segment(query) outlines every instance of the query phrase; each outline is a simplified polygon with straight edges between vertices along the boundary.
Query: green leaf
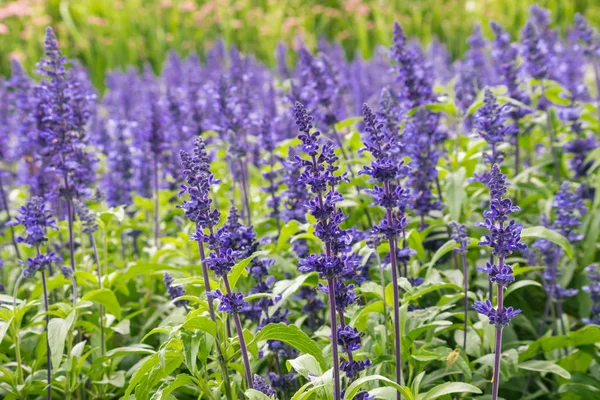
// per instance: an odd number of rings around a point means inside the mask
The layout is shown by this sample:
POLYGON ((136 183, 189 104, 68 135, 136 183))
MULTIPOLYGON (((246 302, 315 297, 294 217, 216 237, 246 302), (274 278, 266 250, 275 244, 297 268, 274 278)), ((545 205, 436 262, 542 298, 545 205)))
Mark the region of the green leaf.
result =
POLYGON ((436 386, 423 395, 419 395, 418 400, 430 400, 439 398, 448 394, 455 393, 471 393, 480 394, 482 393, 480 389, 472 385, 460 382, 448 382, 436 386))
POLYGON ((510 285, 506 291, 505 290, 504 297, 505 299, 513 292, 521 288, 529 286, 535 286, 542 287, 542 286, 539 282, 531 280, 523 280, 514 283, 510 285))
POLYGON ((286 364, 289 370, 293 369, 299 374, 308 379, 309 375, 318 376, 322 375, 323 371, 319 363, 316 358, 309 354, 305 354, 293 359, 287 360, 286 364))
POLYGON ((117 319, 121 319, 121 311, 119 303, 114 293, 109 289, 104 288, 102 289, 97 289, 85 294, 80 300, 87 301, 91 301, 103 305, 108 313, 114 315, 117 319))
POLYGON ((200 330, 205 332, 215 337, 216 335, 216 323, 209 318, 202 315, 196 315, 190 314, 186 319, 183 325, 183 328, 189 330, 200 330))
POLYGON ((248 257, 236 263, 229 275, 229 282, 232 290, 234 290, 237 283, 241 275, 247 276, 249 274, 246 270, 247 265, 255 258, 269 253, 265 251, 257 251, 248 257))
POLYGON ((160 399, 162 400, 167 399, 170 394, 177 389, 183 386, 187 385, 191 385, 198 386, 194 378, 187 374, 178 374, 175 379, 168 384, 165 388, 160 390, 160 399))
POLYGON ((518 368, 527 370, 532 371, 544 372, 556 374, 566 379, 570 379, 571 377, 570 373, 563 368, 553 362, 540 360, 531 360, 519 364, 518 368))
POLYGON ((573 249, 569 241, 565 237, 560 234, 545 227, 541 226, 536 226, 523 229, 521 233, 521 238, 528 238, 543 239, 548 240, 562 247, 565 252, 569 258, 573 258, 573 249))
POLYGON ((457 291, 461 291, 463 290, 460 286, 450 283, 426 283, 417 287, 413 287, 412 290, 408 291, 405 295, 403 299, 405 301, 412 301, 420 298, 424 295, 431 292, 444 289, 453 289, 457 291))
POLYGON ((66 319, 56 318, 51 319, 48 325, 48 340, 50 349, 52 368, 56 371, 60 366, 65 346, 65 342, 68 334, 70 334, 72 325, 73 325, 75 313, 73 312, 68 315, 66 319))
POLYGON ((567 106, 571 104, 571 101, 566 94, 564 89, 559 86, 556 86, 548 88, 544 91, 544 96, 553 103, 558 105, 567 106))
POLYGON ((0 321, 0 344, 2 343, 3 339, 11 324, 13 320, 12 316, 8 321, 0 321))
POLYGON ((531 343, 525 351, 519 354, 519 361, 525 361, 539 353, 552 351, 559 348, 570 347, 577 347, 585 345, 593 345, 600 342, 600 326, 588 325, 574 332, 570 332, 565 336, 544 337, 531 343))
POLYGON ((253 389, 247 389, 244 394, 250 400, 272 400, 273 398, 274 397, 270 397, 263 393, 257 390, 253 389))
POLYGON ((395 382, 383 376, 379 375, 369 375, 356 380, 347 388, 344 396, 344 400, 351 400, 360 390, 363 385, 368 382, 378 380, 376 381, 381 381, 387 386, 392 386, 406 398, 406 400, 413 400, 414 396, 408 387, 404 387, 399 385, 395 382))
POLYGON ((111 350, 106 353, 106 357, 111 358, 115 357, 119 357, 134 354, 143 354, 150 355, 155 353, 151 346, 139 344, 130 346, 116 348, 111 350))
POLYGON ((560 386, 558 392, 561 393, 569 393, 576 394, 586 399, 591 400, 596 400, 600 399, 600 388, 591 385, 578 383, 568 383, 560 386))
POLYGON ((324 370, 326 366, 326 363, 322 351, 313 340, 296 326, 294 325, 286 325, 282 323, 272 324, 267 325, 257 334, 252 343, 265 340, 279 340, 297 349, 302 353, 312 355, 319 363, 324 370))
POLYGON ((356 313, 352 321, 351 325, 361 331, 365 330, 366 326, 368 322, 368 315, 371 313, 377 313, 384 314, 384 305, 383 301, 376 301, 366 306, 361 308, 360 312, 356 313))

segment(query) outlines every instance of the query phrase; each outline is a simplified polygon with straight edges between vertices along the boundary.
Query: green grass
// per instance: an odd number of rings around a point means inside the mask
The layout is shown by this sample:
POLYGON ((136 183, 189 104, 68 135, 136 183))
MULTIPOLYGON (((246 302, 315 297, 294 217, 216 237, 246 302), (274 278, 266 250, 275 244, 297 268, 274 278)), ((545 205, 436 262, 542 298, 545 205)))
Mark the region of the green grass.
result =
POLYGON ((563 30, 572 23, 574 12, 582 12, 596 27, 600 21, 600 5, 594 0, 552 0, 535 2, 531 0, 362 0, 216 0, 210 1, 188 0, 49 0, 39 2, 31 0, 0 2, 0 8, 24 11, 24 15, 7 16, 0 20, 0 30, 9 31, 0 36, 0 74, 7 75, 10 70, 10 58, 14 56, 22 60, 28 69, 32 69, 41 55, 44 27, 50 24, 55 28, 68 57, 80 59, 89 69, 93 82, 101 88, 106 70, 149 62, 159 71, 168 49, 175 49, 184 54, 194 51, 203 54, 217 39, 222 38, 270 64, 274 63, 274 49, 279 40, 294 46, 299 36, 312 49, 319 37, 340 40, 349 57, 359 52, 365 57, 369 57, 377 45, 388 45, 391 40, 392 22, 398 20, 409 35, 417 36, 426 43, 436 36, 446 45, 454 57, 463 53, 474 21, 482 21, 485 33, 489 35, 488 22, 493 19, 501 23, 515 36, 527 17, 527 11, 531 4, 537 3, 552 10, 554 24, 563 30))

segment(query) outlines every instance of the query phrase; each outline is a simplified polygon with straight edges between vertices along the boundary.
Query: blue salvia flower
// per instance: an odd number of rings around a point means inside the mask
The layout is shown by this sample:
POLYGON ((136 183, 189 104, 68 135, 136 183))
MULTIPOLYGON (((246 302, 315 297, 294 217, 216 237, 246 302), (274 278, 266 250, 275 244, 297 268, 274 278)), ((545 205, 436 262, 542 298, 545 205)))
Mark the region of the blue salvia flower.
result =
POLYGON ((405 119, 402 109, 400 105, 400 101, 398 97, 391 88, 385 87, 380 91, 378 106, 378 110, 376 114, 378 120, 382 125, 382 130, 386 137, 386 141, 389 143, 396 143, 397 145, 391 151, 395 154, 400 154, 401 148, 399 139, 400 133, 400 124, 405 119))
POLYGON ((288 47, 282 42, 278 42, 275 52, 275 56, 277 63, 277 70, 279 75, 281 79, 287 79, 290 75, 290 71, 287 62, 288 47))
POLYGON ((97 222, 96 217, 90 210, 84 202, 78 201, 74 201, 75 211, 81 222, 82 226, 82 231, 87 234, 92 234, 97 231, 99 226, 97 222))
POLYGON ((566 88, 569 93, 565 97, 573 102, 578 101, 585 101, 589 99, 589 92, 584 80, 587 61, 583 47, 577 39, 576 33, 570 30, 566 42, 554 56, 553 79, 560 83, 562 87, 566 88))
POLYGON ((485 91, 483 106, 478 109, 474 116, 474 126, 476 133, 484 139, 489 145, 491 153, 484 153, 484 161, 489 164, 500 164, 504 159, 504 153, 497 148, 514 135, 517 130, 516 125, 505 122, 511 111, 511 106, 498 104, 497 99, 488 87, 485 91))
POLYGON ((451 61, 451 57, 445 45, 436 38, 433 38, 428 47, 427 52, 427 57, 435 72, 437 81, 442 84, 446 84, 454 76, 453 71, 453 67, 451 61))
MULTIPOLYGON (((41 81, 35 90, 36 102, 36 114, 39 151, 43 158, 43 168, 40 174, 58 174, 62 186, 47 193, 40 193, 50 198, 58 193, 68 199, 86 197, 92 193, 89 187, 95 181, 94 166, 97 161, 93 156, 85 151, 87 140, 85 136, 86 125, 92 114, 94 96, 81 69, 76 67, 67 72, 66 66, 67 62, 60 50, 53 30, 49 27, 46 31, 44 46, 45 56, 37 66, 38 73, 47 79, 41 81)), ((47 187, 37 189, 50 189, 47 187)))
POLYGON ((406 153, 411 159, 408 185, 409 184, 412 196, 410 208, 414 210, 416 215, 421 216, 423 225, 423 218, 431 212, 443 209, 443 205, 439 198, 433 194, 433 188, 438 179, 437 164, 443 154, 441 150, 436 149, 445 138, 447 134, 438 127, 439 117, 425 109, 421 108, 416 113, 413 118, 405 124, 402 139, 406 153))
POLYGON ((275 131, 271 122, 265 117, 261 125, 260 138, 263 147, 267 155, 266 159, 261 161, 259 165, 263 167, 262 176, 267 182, 267 186, 260 188, 262 192, 268 194, 267 206, 271 209, 269 216, 274 219, 279 231, 280 229, 280 221, 282 218, 282 195, 280 192, 282 168, 278 166, 283 162, 282 158, 276 154, 275 150, 277 145, 275 131))
POLYGON ((589 153, 600 146, 599 142, 596 139, 593 134, 586 136, 580 133, 580 136, 565 144, 564 149, 566 153, 572 154, 572 157, 569 161, 571 168, 574 172, 574 178, 579 179, 586 176, 589 169, 592 165, 592 161, 585 163, 589 153))
POLYGON ((583 15, 579 13, 576 13, 574 21, 573 32, 574 37, 581 43, 585 55, 593 59, 597 59, 600 55, 599 51, 600 49, 600 37, 595 29, 589 25, 589 23, 583 15))
POLYGON ((502 342, 502 329, 508 325, 511 319, 520 314, 521 310, 504 306, 504 290, 514 279, 512 267, 505 263, 505 258, 514 252, 528 247, 520 241, 520 235, 523 227, 514 220, 509 220, 509 215, 519 210, 518 206, 513 206, 511 199, 504 198, 507 192, 506 176, 502 174, 498 164, 492 164, 490 178, 487 185, 490 190, 490 203, 489 210, 484 211, 485 222, 477 224, 486 228, 489 232, 479 244, 481 246, 488 246, 492 248, 492 259, 483 267, 478 267, 477 269, 488 274, 490 282, 496 284, 498 289, 496 307, 493 306, 491 299, 484 301, 476 301, 472 307, 479 313, 488 317, 490 323, 496 327, 496 335, 494 355, 494 369, 492 381, 492 399, 498 399, 502 342), (493 258, 497 257, 497 263, 493 258))
POLYGON ((464 224, 460 224, 454 221, 449 224, 452 230, 451 237, 456 243, 460 245, 460 247, 452 249, 454 253, 455 252, 462 254, 466 253, 469 250, 467 249, 469 242, 469 237, 466 228, 464 224))
MULTIPOLYGON (((500 262, 496 263, 487 262, 485 267, 478 267, 479 271, 487 273, 491 282, 497 284, 501 289, 514 281, 512 268, 504 263, 505 258, 514 252, 527 248, 525 244, 521 242, 520 234, 523 226, 515 222, 515 220, 509 220, 509 215, 514 212, 519 211, 519 207, 513 205, 511 200, 503 197, 507 192, 507 187, 506 176, 502 174, 497 164, 493 164, 490 178, 487 184, 490 190, 491 195, 490 208, 483 213, 486 218, 485 222, 476 224, 479 226, 485 227, 489 232, 479 244, 481 246, 488 246, 492 248, 492 253, 500 262)), ((476 302, 474 306, 475 309, 482 309, 484 303, 476 302)))
POLYGON ((583 291, 589 294, 591 301, 592 301, 591 314, 590 318, 584 318, 583 322, 587 324, 591 324, 600 325, 600 266, 596 263, 585 268, 585 270, 588 274, 587 276, 590 281, 588 285, 583 287, 583 291))
MULTIPOLYGON (((174 300, 185 295, 185 291, 182 286, 177 285, 177 286, 173 285, 174 280, 172 276, 167 272, 165 272, 163 281, 171 299, 174 300)), ((178 307, 183 307, 187 309, 188 300, 176 300, 173 304, 178 307)))
MULTIPOLYGON (((582 225, 581 218, 587 211, 582 195, 581 186, 579 191, 573 192, 569 182, 563 182, 552 204, 556 211, 556 217, 553 223, 549 224, 548 218, 544 216, 542 221, 551 229, 559 233, 573 243, 581 240, 584 236, 576 231, 582 225)), ((546 268, 542 276, 545 284, 545 288, 549 296, 558 300, 576 295, 578 291, 575 289, 565 289, 557 282, 561 275, 558 268, 559 262, 563 255, 563 251, 561 247, 547 240, 538 240, 533 245, 541 254, 546 268)))
MULTIPOLYGON (((338 159, 334 152, 334 146, 330 141, 320 142, 320 132, 313 129, 313 120, 301 103, 296 103, 294 107, 294 113, 299 132, 298 138, 302 141, 301 148, 309 159, 296 156, 297 166, 303 170, 298 182, 307 186, 314 196, 306 205, 312 216, 316 219, 315 234, 325 245, 325 252, 318 254, 312 254, 300 261, 299 271, 304 272, 317 271, 320 278, 327 280, 332 337, 332 349, 334 376, 334 398, 339 399, 341 395, 337 341, 338 340, 335 296, 336 282, 342 275, 346 267, 345 260, 340 254, 347 246, 351 239, 346 231, 339 226, 348 217, 337 207, 337 203, 343 200, 342 195, 335 190, 335 186, 345 178, 345 174, 336 175, 339 168, 336 163, 338 159)), ((343 322, 343 317, 339 319, 343 322)))
POLYGON ((272 387, 286 393, 290 390, 295 388, 296 382, 296 373, 292 372, 287 374, 283 374, 281 375, 270 372, 269 374, 269 378, 272 387))
POLYGON ((26 205, 19 208, 18 211, 20 215, 14 216, 14 221, 9 223, 14 226, 21 225, 25 228, 25 236, 17 236, 17 243, 24 243, 32 247, 38 247, 44 244, 47 240, 47 230, 52 229, 59 230, 52 215, 47 209, 43 199, 39 197, 33 197, 26 205))
POLYGON ((418 52, 416 48, 410 46, 407 41, 406 37, 399 23, 395 22, 393 33, 393 44, 390 50, 390 58, 396 63, 395 68, 397 75, 397 80, 401 88, 400 94, 404 107, 408 110, 421 105, 432 102, 433 97, 431 74, 427 74, 424 56, 418 52))
MULTIPOLYGON (((481 28, 478 24, 473 27, 472 35, 467 40, 469 48, 460 64, 458 78, 455 87, 456 98, 461 108, 464 112, 472 105, 478 92, 486 86, 494 82, 490 73, 491 69, 489 65, 488 56, 486 51, 487 43, 481 32, 481 28)), ((470 120, 468 117, 465 121, 470 128, 470 120)))
POLYGON ((109 143, 106 146, 106 173, 103 178, 102 185, 106 193, 106 199, 107 203, 111 208, 120 205, 128 205, 132 203, 132 193, 134 186, 132 181, 134 176, 134 163, 130 141, 131 136, 130 129, 130 124, 125 120, 120 120, 117 122, 111 121, 109 130, 114 131, 110 135, 109 143))
MULTIPOLYGON (((491 53, 498 78, 507 88, 508 96, 525 104, 529 104, 530 100, 528 95, 522 87, 523 83, 521 77, 521 69, 518 63, 519 48, 517 44, 511 42, 510 34, 498 23, 492 21, 490 25, 494 33, 495 37, 492 43, 492 49, 491 53)), ((521 109, 513 109, 511 114, 515 120, 523 116, 528 111, 521 109)))
POLYGON ((548 45, 541 37, 533 22, 528 21, 524 27, 521 34, 521 55, 524 60, 525 71, 533 78, 538 80, 547 79, 549 74, 550 60, 548 45))
POLYGON ((276 392, 265 380, 265 379, 260 376, 255 374, 254 377, 254 389, 262 393, 271 398, 276 398, 276 392))

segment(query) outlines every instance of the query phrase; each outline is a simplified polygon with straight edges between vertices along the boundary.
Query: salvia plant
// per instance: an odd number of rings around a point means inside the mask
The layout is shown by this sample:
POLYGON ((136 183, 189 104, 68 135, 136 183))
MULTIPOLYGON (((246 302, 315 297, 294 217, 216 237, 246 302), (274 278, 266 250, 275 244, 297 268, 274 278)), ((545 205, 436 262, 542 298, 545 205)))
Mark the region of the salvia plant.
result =
POLYGON ((466 55, 453 61, 438 40, 424 47, 396 22, 389 46, 373 48, 373 57, 348 60, 340 43, 320 40, 315 51, 299 41, 295 54, 283 44, 273 48, 278 67, 274 70, 220 40, 205 52, 184 58, 170 51, 158 76, 149 65, 108 72, 103 94, 94 88, 79 61, 66 59, 52 28, 47 28, 43 55, 32 77, 14 60, 11 76, 0 83, 0 399, 235 399, 326 400, 519 398, 576 400, 597 398, 600 385, 600 279, 598 241, 600 234, 599 33, 579 14, 568 29, 556 30, 549 10, 533 6, 518 39, 497 23, 476 26, 468 38, 466 55))

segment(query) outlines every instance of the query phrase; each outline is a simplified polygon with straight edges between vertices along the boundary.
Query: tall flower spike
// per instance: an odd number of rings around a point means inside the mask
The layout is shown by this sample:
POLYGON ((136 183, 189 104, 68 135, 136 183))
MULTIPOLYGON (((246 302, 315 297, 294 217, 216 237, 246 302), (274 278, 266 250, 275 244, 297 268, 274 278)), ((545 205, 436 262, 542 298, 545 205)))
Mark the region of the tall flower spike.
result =
MULTIPOLYGON (((185 291, 182 286, 176 285, 178 286, 173 285, 174 280, 172 276, 167 272, 165 272, 163 281, 171 299, 174 300, 184 295, 185 295, 185 291)), ((174 305, 178 307, 183 307, 187 309, 188 301, 186 300, 175 300, 174 305)))
MULTIPOLYGON (((17 238, 18 243, 25 243, 36 249, 36 256, 28 259, 20 277, 15 284, 15 298, 14 300, 16 308, 16 296, 21 279, 31 277, 39 271, 41 272, 46 326, 46 347, 47 391, 48 399, 52 399, 52 374, 51 351, 48 331, 48 327, 50 322, 49 307, 49 300, 47 286, 46 271, 49 270, 52 264, 62 264, 62 259, 51 251, 46 254, 41 252, 41 246, 48 240, 46 236, 49 228, 58 230, 55 222, 51 215, 45 208, 44 200, 38 197, 34 197, 24 206, 19 209, 20 215, 15 217, 15 221, 11 221, 10 224, 25 226, 26 236, 17 238)), ((76 297, 76 292, 75 285, 73 285, 73 303, 75 303, 76 297)), ((71 267, 69 271, 74 271, 71 267)))
POLYGON ((490 89, 486 87, 484 98, 484 103, 482 107, 478 109, 474 116, 474 126, 476 131, 489 145, 491 153, 484 153, 484 161, 489 164, 500 164, 504 158, 504 153, 497 148, 508 139, 514 135, 517 129, 514 124, 507 124, 506 121, 510 111, 510 106, 498 104, 497 100, 490 89))
POLYGON ((500 374, 500 362, 502 343, 502 331, 512 318, 522 311, 511 307, 504 308, 504 290, 514 279, 512 268, 505 263, 505 258, 514 252, 525 249, 526 245, 520 242, 521 225, 512 220, 508 222, 510 214, 520 209, 512 204, 511 200, 503 197, 507 192, 506 176, 502 174, 498 164, 492 164, 490 178, 487 185, 490 190, 490 209, 483 213, 486 218, 485 223, 477 224, 488 229, 489 233, 478 245, 483 246, 491 246, 493 256, 498 257, 495 263, 493 258, 483 267, 478 267, 478 270, 489 274, 489 281, 497 285, 497 306, 493 307, 491 300, 474 302, 473 308, 481 314, 487 316, 490 323, 496 327, 495 355, 494 360, 494 370, 492 382, 492 399, 497 400, 498 396, 500 374))
MULTIPOLYGON (((334 146, 330 141, 320 142, 320 132, 312 130, 312 118, 301 103, 296 103, 294 107, 294 113, 300 133, 298 137, 302 142, 302 149, 308 158, 296 155, 297 167, 303 169, 298 182, 309 187, 314 197, 306 205, 311 215, 316 219, 315 227, 315 235, 324 243, 325 251, 319 254, 312 254, 301 260, 299 270, 303 272, 317 271, 321 279, 327 280, 331 329, 332 349, 334 380, 334 399, 341 400, 340 369, 338 354, 338 335, 336 309, 336 292, 337 280, 342 278, 344 271, 351 266, 347 264, 347 258, 341 255, 351 241, 351 236, 339 226, 347 217, 336 205, 343 200, 342 195, 336 191, 335 187, 341 181, 346 179, 344 174, 338 175, 337 157, 334 151, 334 146)), ((343 313, 340 319, 343 323, 343 313)))
MULTIPOLYGON (((365 146, 361 151, 369 151, 374 158, 370 165, 364 167, 360 174, 365 174, 372 177, 371 181, 377 184, 371 189, 365 190, 375 199, 374 204, 385 208, 386 213, 384 219, 372 229, 371 233, 377 237, 382 237, 387 240, 390 250, 389 254, 392 276, 392 286, 394 290, 394 302, 393 307, 396 368, 396 382, 401 383, 402 369, 400 335, 398 276, 400 272, 397 256, 397 239, 402 234, 404 247, 406 245, 405 234, 407 222, 404 212, 409 196, 409 191, 403 188, 399 183, 408 173, 408 168, 393 154, 400 146, 396 141, 396 137, 384 134, 384 125, 379 122, 369 106, 363 104, 364 126, 363 142, 365 146)), ((406 274, 408 259, 403 259, 406 274)), ((351 370, 352 364, 343 367, 351 370)), ((405 247, 401 250, 409 250, 405 247)))
MULTIPOLYGON (((566 297, 572 297, 578 293, 577 289, 564 288, 559 282, 561 275, 559 267, 563 252, 562 248, 550 241, 541 239, 533 243, 533 248, 539 251, 545 266, 542 278, 547 295, 545 310, 538 333, 542 334, 551 309, 553 310, 553 301, 555 302, 556 308, 563 334, 566 334, 566 329, 562 315, 562 303, 566 297)), ((584 237, 576 231, 582 225, 581 218, 588 211, 583 200, 582 185, 578 191, 573 191, 569 182, 563 182, 552 204, 556 216, 554 222, 550 223, 549 217, 543 214, 541 222, 547 227, 559 233, 572 243, 579 241, 584 237)))

